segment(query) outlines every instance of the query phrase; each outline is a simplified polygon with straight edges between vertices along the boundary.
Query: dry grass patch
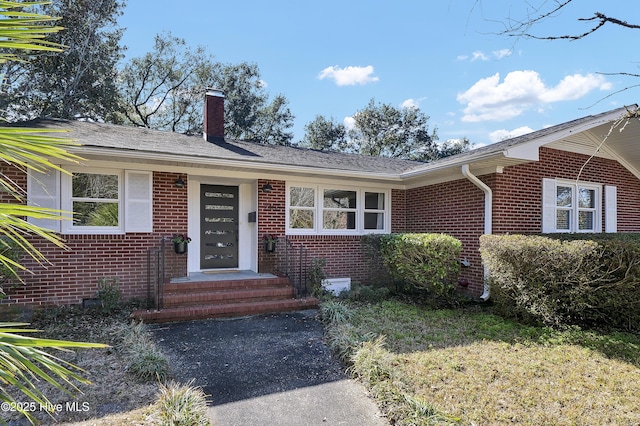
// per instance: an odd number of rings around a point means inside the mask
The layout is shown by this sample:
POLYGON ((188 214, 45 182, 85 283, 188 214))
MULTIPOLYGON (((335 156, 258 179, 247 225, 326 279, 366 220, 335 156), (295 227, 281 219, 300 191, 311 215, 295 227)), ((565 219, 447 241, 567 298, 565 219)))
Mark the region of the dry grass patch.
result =
POLYGON ((352 305, 348 326, 351 334, 386 336, 381 340, 362 345, 352 336, 351 359, 353 372, 365 381, 389 416, 399 424, 507 424, 540 425, 640 424, 640 348, 640 337, 622 333, 599 333, 574 329, 562 331, 520 325, 479 310, 430 310, 397 302, 388 301, 372 305, 352 305))

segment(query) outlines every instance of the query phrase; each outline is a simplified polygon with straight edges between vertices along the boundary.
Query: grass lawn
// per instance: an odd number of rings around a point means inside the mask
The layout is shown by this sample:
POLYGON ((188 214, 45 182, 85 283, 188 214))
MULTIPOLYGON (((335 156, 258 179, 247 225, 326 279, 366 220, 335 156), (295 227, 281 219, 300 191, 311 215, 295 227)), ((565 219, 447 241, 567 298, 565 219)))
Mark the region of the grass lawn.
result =
POLYGON ((510 424, 533 425, 640 425, 640 336, 622 333, 601 333, 576 329, 558 331, 547 328, 526 326, 493 315, 485 309, 435 310, 394 301, 386 301, 373 304, 349 304, 346 311, 331 301, 322 306, 324 320, 337 311, 327 329, 329 344, 351 363, 351 371, 366 383, 384 411, 399 424, 438 424, 493 425, 510 424))

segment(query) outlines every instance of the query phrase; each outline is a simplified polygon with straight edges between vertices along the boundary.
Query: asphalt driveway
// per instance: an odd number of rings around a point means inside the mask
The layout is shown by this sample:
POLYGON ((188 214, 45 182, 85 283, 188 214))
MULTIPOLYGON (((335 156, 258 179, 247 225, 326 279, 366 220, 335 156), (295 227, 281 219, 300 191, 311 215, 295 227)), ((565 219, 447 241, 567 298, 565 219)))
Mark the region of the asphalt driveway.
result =
POLYGON ((195 379, 194 384, 203 387, 211 402, 210 415, 214 425, 340 425, 389 425, 379 413, 375 404, 367 397, 365 387, 346 377, 343 366, 332 355, 323 340, 322 324, 316 319, 317 310, 304 311, 219 320, 203 320, 150 326, 159 346, 168 355, 173 376, 182 383, 195 379))

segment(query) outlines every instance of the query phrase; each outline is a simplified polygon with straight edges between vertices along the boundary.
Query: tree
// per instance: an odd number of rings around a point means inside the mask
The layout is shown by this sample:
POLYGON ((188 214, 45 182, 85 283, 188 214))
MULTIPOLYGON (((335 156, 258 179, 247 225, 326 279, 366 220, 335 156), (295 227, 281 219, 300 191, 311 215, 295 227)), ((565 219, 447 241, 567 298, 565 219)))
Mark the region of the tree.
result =
POLYGON ((205 90, 213 77, 213 69, 212 58, 202 46, 194 50, 188 47, 185 40, 166 33, 156 35, 153 51, 141 57, 131 59, 123 68, 119 75, 120 83, 119 88, 122 101, 122 116, 114 121, 123 124, 131 124, 140 127, 171 131, 190 135, 202 133, 203 125, 202 115, 205 90))
POLYGON ((328 119, 318 114, 315 119, 305 125, 305 135, 299 146, 320 150, 325 150, 342 151, 346 149, 347 143, 347 130, 343 123, 336 123, 333 118, 328 119))
MULTIPOLYGON (((105 347, 101 344, 62 341, 29 337, 21 334, 35 331, 22 327, 28 324, 0 322, 0 399, 5 407, 14 408, 34 423, 29 405, 21 401, 17 402, 8 391, 7 386, 15 387, 39 407, 51 407, 49 401, 36 385, 38 380, 43 380, 63 390, 63 385, 78 390, 72 381, 89 382, 78 374, 78 368, 46 352, 41 348, 96 347, 105 347)), ((62 247, 63 241, 52 232, 29 223, 25 218, 59 218, 57 211, 22 204, 24 191, 16 185, 4 172, 0 170, 0 186, 3 190, 3 201, 0 205, 0 264, 3 274, 18 275, 18 271, 26 269, 20 264, 19 257, 9 253, 19 248, 37 260, 44 261, 44 256, 28 241, 28 236, 40 237, 62 247)), ((0 0, 0 52, 10 52, 0 54, 0 66, 9 61, 24 60, 21 51, 57 51, 62 47, 43 39, 45 35, 61 28, 48 25, 56 19, 49 16, 26 12, 21 8, 32 7, 40 3, 23 3, 0 0)), ((76 161, 77 157, 64 150, 73 143, 69 140, 42 134, 43 129, 25 129, 0 127, 0 161, 10 167, 16 167, 26 172, 35 174, 51 167, 56 168, 49 159, 76 161)))
POLYGON ((49 116, 68 119, 83 118, 105 121, 117 107, 116 64, 122 56, 119 44, 123 30, 117 28, 117 18, 122 12, 124 1, 118 0, 61 0, 54 3, 34 4, 34 13, 62 17, 57 24, 64 27, 64 31, 53 31, 47 40, 66 47, 62 53, 47 52, 41 53, 26 61, 5 63, 2 72, 5 76, 6 95, 0 103, 0 108, 6 110, 6 117, 12 120, 49 116))
POLYGON ((225 95, 225 133, 228 137, 271 144, 289 145, 293 135, 286 130, 292 127, 293 116, 287 105, 289 101, 280 94, 270 103, 257 65, 244 62, 233 65, 214 62, 213 57, 202 46, 194 50, 187 45, 185 40, 167 33, 156 36, 153 50, 142 57, 132 59, 123 69, 120 75, 121 84, 120 91, 123 103, 123 114, 116 122, 161 130, 165 130, 188 134, 200 134, 203 129, 203 116, 204 94, 207 88, 221 89, 225 95))
POLYGON ((225 95, 225 134, 232 138, 278 145, 290 145, 293 138, 293 133, 287 131, 293 124, 294 117, 287 105, 289 101, 282 95, 276 96, 271 104, 257 65, 245 62, 238 64, 216 64, 212 82, 213 86, 224 91, 225 95))
POLYGON ((334 120, 319 116, 305 126, 305 135, 300 146, 323 150, 327 149, 373 156, 389 157, 422 161, 429 161, 467 151, 471 146, 467 139, 437 143, 437 134, 436 130, 430 133, 428 125, 429 117, 416 107, 395 107, 389 104, 376 104, 372 98, 367 106, 353 115, 353 127, 347 130, 344 124, 335 123, 334 120))

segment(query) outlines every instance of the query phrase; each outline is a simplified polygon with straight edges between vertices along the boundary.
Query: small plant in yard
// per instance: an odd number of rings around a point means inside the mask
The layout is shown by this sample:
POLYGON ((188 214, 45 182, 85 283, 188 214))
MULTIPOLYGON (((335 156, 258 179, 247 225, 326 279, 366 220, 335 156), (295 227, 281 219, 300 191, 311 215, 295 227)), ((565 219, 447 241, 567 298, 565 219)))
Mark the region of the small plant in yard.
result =
POLYGON ((169 370, 167 359, 157 348, 150 338, 143 323, 139 323, 125 327, 121 345, 120 346, 121 350, 126 353, 129 360, 128 370, 139 379, 143 381, 147 381, 156 380, 163 381, 167 379, 169 370))
POLYGON ((193 380, 187 384, 183 385, 173 382, 166 384, 160 384, 160 393, 157 401, 154 405, 155 416, 158 420, 158 425, 175 426, 183 425, 186 426, 205 426, 210 424, 207 414, 207 405, 206 396, 202 388, 193 386, 193 380))
POLYGON ((322 296, 324 292, 323 286, 322 285, 323 281, 327 278, 323 268, 326 266, 326 258, 313 258, 309 270, 309 280, 311 289, 311 293, 315 296, 322 296))
POLYGON ((122 293, 119 287, 119 282, 117 277, 110 277, 108 278, 102 278, 98 280, 98 285, 97 298, 99 299, 101 308, 103 312, 109 314, 118 309, 122 299, 122 293))
POLYGON ((338 301, 328 300, 330 301, 323 302, 320 306, 320 312, 321 318, 323 322, 333 324, 346 322, 348 319, 350 314, 349 309, 347 305, 338 301))
POLYGON ((187 244, 191 242, 193 240, 185 234, 178 234, 173 237, 171 241, 174 243, 178 244, 181 243, 185 243, 187 244))

